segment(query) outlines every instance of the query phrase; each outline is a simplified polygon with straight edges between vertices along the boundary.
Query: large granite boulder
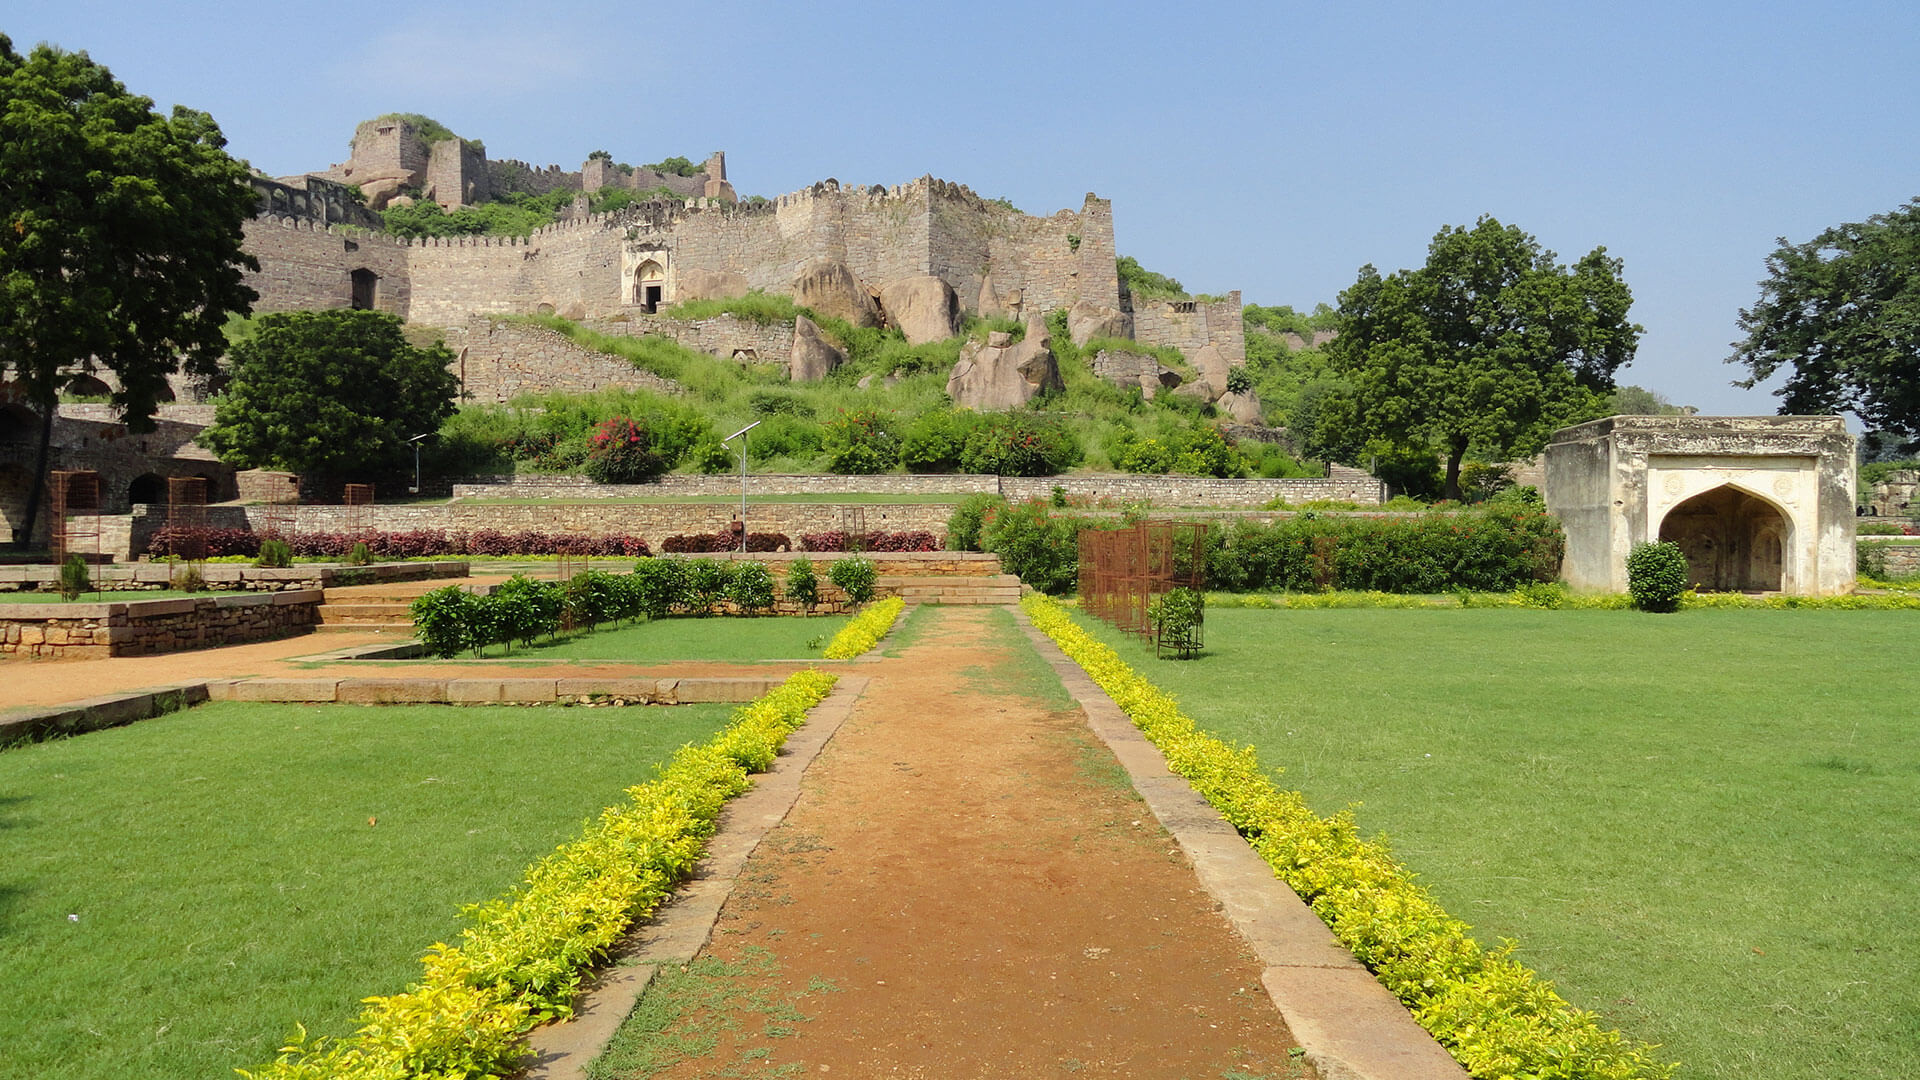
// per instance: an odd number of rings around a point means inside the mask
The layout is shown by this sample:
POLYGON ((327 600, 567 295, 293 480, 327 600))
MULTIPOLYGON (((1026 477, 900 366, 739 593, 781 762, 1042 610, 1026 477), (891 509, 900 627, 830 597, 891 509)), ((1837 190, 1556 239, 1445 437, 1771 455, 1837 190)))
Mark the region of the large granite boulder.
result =
POLYGON ((815 323, 804 314, 796 318, 788 372, 792 381, 819 381, 846 360, 845 353, 825 338, 815 323))
POLYGON ((1256 425, 1264 422, 1260 403, 1256 395, 1250 390, 1244 393, 1229 392, 1220 396, 1215 403, 1217 409, 1237 424, 1256 425))
POLYGON ((875 327, 881 324, 880 312, 868 290, 844 263, 831 261, 818 261, 808 265, 793 281, 792 294, 795 303, 823 315, 841 319, 857 327, 875 327))
POLYGON ((1215 401, 1228 392, 1228 379, 1232 365, 1224 353, 1216 346, 1209 344, 1196 351, 1189 359, 1209 391, 1208 401, 1215 401))
POLYGON ((748 280, 744 274, 732 271, 723 271, 694 268, 682 268, 677 271, 676 300, 691 300, 732 299, 743 297, 750 291, 748 280))
POLYGON ((1131 338, 1131 319, 1127 314, 1111 308, 1100 306, 1084 299, 1075 303, 1068 313, 1069 336, 1076 346, 1083 346, 1095 338, 1131 338))
POLYGON ((956 292, 943 280, 931 274, 893 280, 881 287, 879 296, 880 307, 888 323, 900 329, 910 344, 922 344, 945 340, 958 334, 962 326, 962 309, 956 292))
POLYGON ((1044 325, 1037 320, 1028 325, 1024 339, 1016 344, 1006 332, 990 333, 985 343, 969 342, 963 349, 947 383, 946 391, 956 406, 981 411, 998 411, 1022 407, 1043 391, 1065 389, 1044 325))

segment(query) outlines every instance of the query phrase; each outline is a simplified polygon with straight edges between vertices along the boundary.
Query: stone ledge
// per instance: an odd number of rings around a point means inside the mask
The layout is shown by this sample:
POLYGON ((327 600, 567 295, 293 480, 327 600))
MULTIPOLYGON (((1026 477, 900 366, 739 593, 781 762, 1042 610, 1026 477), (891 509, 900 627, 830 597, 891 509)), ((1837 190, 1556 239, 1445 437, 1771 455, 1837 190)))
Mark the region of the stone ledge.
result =
POLYGON ((58 734, 77 734, 125 724, 157 716, 209 700, 209 689, 206 683, 190 682, 106 695, 50 706, 34 706, 0 711, 0 745, 58 734))

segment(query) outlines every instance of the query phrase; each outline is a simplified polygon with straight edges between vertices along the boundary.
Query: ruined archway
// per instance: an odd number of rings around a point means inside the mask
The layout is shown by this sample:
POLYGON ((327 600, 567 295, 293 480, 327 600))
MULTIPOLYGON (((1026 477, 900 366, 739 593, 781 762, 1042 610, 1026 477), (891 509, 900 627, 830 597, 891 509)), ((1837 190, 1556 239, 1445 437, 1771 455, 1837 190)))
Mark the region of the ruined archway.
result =
POLYGON ((65 377, 63 391, 65 397, 93 400, 110 399, 113 392, 112 386, 104 380, 88 373, 73 373, 65 377))
POLYGON ((0 463, 0 543, 12 543, 18 530, 24 522, 26 504, 32 488, 32 476, 29 469, 12 463, 0 463))
POLYGON ((379 275, 369 269, 362 267, 350 271, 350 308, 357 310, 376 310, 379 298, 379 275))
POLYGON ((638 266, 634 273, 634 303, 639 304, 644 312, 650 314, 655 313, 664 301, 665 277, 664 268, 656 261, 649 259, 638 266))
POLYGON ((167 491, 166 478, 158 474, 149 472, 139 476, 128 485, 128 504, 165 504, 167 500, 167 491))
POLYGON ((1661 522, 1658 539, 1678 544, 1688 558, 1690 582, 1697 589, 1716 591, 1783 591, 1785 556, 1791 544, 1792 521, 1772 502, 1737 487, 1723 484, 1675 505, 1661 522))

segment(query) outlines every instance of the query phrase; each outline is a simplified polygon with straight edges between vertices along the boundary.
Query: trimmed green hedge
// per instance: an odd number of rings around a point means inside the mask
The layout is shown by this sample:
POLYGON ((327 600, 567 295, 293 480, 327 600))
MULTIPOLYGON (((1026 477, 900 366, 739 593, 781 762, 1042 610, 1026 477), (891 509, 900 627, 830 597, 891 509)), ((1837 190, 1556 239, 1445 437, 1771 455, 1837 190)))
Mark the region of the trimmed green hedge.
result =
POLYGON ((787 736, 831 690, 838 677, 812 669, 796 673, 768 695, 740 709, 730 725, 707 745, 683 747, 655 780, 629 789, 630 802, 608 809, 579 836, 530 868, 513 893, 466 909, 473 921, 457 945, 435 944, 423 959, 424 977, 403 993, 367 998, 357 1034, 344 1039, 308 1038, 304 1028, 273 1064, 239 1074, 252 1080, 440 1080, 509 1075, 524 1063, 524 1033, 543 1020, 569 1016, 588 967, 600 961, 633 923, 652 914, 701 857, 722 804, 749 787, 748 773, 767 770, 787 736))

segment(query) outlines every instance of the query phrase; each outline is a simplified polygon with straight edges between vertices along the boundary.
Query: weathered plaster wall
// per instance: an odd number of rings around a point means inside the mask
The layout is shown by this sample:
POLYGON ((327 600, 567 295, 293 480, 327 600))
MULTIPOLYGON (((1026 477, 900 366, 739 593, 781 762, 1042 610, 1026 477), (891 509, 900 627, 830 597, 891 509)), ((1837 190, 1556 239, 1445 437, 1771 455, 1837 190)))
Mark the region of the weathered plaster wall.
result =
POLYGON ((1626 591, 1625 559, 1633 545, 1660 537, 1663 524, 1688 500, 1724 488, 1740 491, 1774 509, 1787 523, 1781 542, 1781 590, 1790 593, 1827 596, 1852 590, 1855 564, 1854 442, 1839 417, 1685 417, 1616 416, 1558 431, 1546 453, 1546 500, 1566 531, 1569 545, 1562 575, 1572 587, 1588 591, 1626 591))

